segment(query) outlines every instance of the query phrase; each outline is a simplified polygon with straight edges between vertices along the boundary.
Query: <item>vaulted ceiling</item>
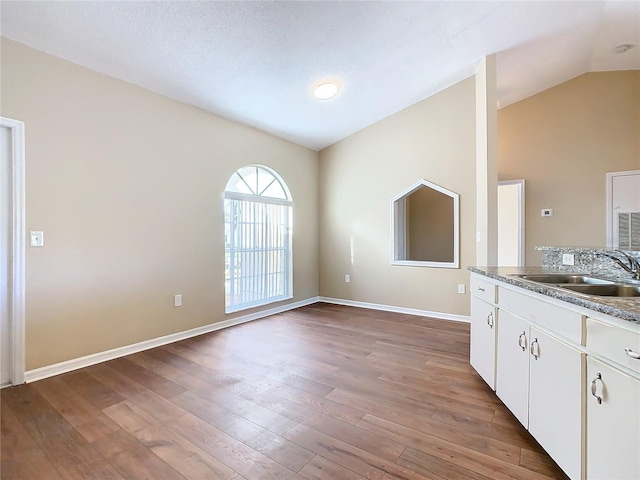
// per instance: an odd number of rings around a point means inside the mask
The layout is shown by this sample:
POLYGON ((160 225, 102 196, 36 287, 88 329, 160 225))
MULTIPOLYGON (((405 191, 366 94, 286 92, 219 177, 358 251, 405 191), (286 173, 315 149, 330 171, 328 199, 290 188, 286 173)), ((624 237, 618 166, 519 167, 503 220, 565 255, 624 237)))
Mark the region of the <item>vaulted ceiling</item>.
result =
POLYGON ((640 69, 640 1, 447 2, 429 1, 307 1, 123 2, 119 1, 65 2, 0 2, 1 35, 46 52, 316 150, 321 149, 436 92, 472 75, 483 57, 496 52, 498 67, 498 107, 505 106, 589 71, 640 69), (312 86, 325 79, 335 79, 341 91, 332 100, 318 101, 311 94, 312 86), (616 46, 629 43, 632 48, 617 54, 616 46))

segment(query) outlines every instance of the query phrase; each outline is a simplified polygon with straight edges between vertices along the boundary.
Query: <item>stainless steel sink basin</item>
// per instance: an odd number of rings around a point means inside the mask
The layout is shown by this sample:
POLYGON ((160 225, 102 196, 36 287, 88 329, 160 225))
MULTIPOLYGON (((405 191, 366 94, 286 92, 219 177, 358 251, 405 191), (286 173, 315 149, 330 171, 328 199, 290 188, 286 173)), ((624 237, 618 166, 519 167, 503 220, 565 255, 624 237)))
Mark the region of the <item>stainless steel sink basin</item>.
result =
POLYGON ((562 288, 576 292, 590 295, 616 297, 640 297, 640 286, 618 284, 582 285, 573 284, 575 285, 563 285, 562 288))
POLYGON ((631 285, 593 277, 586 275, 563 273, 541 273, 537 274, 521 274, 512 276, 525 280, 547 285, 551 287, 572 291, 578 293, 595 296, 618 297, 640 297, 640 285, 631 285))
POLYGON ((517 277, 527 280, 540 283, 549 284, 578 284, 601 285, 609 285, 615 283, 612 281, 604 280, 584 275, 580 275, 559 273, 549 273, 545 274, 531 274, 517 275, 517 277))

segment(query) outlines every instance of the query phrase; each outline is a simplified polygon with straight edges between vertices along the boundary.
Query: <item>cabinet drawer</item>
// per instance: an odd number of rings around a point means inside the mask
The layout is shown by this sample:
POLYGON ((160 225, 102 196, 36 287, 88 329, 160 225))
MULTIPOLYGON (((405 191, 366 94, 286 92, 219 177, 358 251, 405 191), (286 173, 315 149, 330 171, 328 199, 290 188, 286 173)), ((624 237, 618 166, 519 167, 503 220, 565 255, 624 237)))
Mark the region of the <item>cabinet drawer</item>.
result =
POLYGON ((484 279, 475 276, 471 276, 470 282, 471 294, 476 296, 488 302, 493 304, 496 300, 496 285, 493 283, 484 279))
POLYGON ((582 344, 582 324, 583 322, 581 314, 530 296, 523 294, 502 287, 499 289, 498 302, 499 307, 507 310, 534 324, 539 325, 556 333, 578 344, 582 344))
POLYGON ((640 373, 640 359, 633 358, 631 355, 640 354, 640 332, 636 332, 607 324, 591 318, 587 318, 586 328, 587 332, 587 339, 586 343, 589 352, 600 356, 640 373), (630 355, 625 350, 625 349, 631 349, 630 355))

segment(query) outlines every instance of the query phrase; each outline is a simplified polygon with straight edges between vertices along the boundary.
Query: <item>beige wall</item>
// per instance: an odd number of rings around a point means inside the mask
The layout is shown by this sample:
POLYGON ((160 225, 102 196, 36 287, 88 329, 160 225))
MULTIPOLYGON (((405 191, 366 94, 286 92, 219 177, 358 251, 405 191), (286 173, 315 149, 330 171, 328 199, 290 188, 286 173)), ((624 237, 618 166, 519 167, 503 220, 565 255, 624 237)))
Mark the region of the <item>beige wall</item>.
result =
POLYGON ((26 248, 26 366, 27 370, 231 318, 224 314, 224 260, 222 198, 225 183, 236 168, 249 163, 260 163, 275 169, 287 182, 294 200, 294 302, 318 295, 317 153, 171 100, 138 87, 88 70, 3 38, 1 47, 2 115, 26 122, 26 230, 44 230, 45 248, 26 248), (183 294, 183 308, 173 308, 173 294, 183 294))
POLYGON ((535 245, 570 246, 602 246, 606 245, 605 216, 605 172, 640 169, 640 71, 588 73, 498 111, 498 171, 500 180, 526 179, 526 264, 540 265, 541 253, 533 251, 535 245), (553 208, 554 217, 542 218, 539 211, 544 208, 553 208))
POLYGON ((320 152, 320 291, 322 296, 456 314, 467 315, 469 311, 469 297, 457 294, 456 284, 468 282, 467 266, 475 263, 475 92, 474 79, 470 78, 391 116, 320 152), (392 198, 421 179, 425 179, 460 194, 461 222, 461 268, 453 269, 395 266, 390 265, 391 252, 390 211, 392 198), (344 274, 351 274, 351 283, 344 283, 344 274))
POLYGON ((442 262, 454 262, 454 201, 452 197, 427 187, 422 187, 410 194, 406 200, 408 222, 407 229, 408 245, 407 260, 442 262))

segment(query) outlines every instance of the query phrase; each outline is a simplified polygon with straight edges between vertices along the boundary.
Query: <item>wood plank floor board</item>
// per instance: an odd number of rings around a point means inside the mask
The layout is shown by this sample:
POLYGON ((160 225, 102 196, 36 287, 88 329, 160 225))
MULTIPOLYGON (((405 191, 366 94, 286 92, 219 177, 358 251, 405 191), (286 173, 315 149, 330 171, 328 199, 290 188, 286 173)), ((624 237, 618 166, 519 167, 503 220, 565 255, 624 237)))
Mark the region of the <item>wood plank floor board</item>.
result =
POLYGON ((18 480, 36 479, 57 480, 65 480, 58 471, 46 457, 43 451, 38 449, 29 449, 22 455, 12 461, 3 461, 0 465, 0 478, 7 480, 13 479, 18 480))
POLYGON ((317 454, 299 473, 309 480, 324 480, 328 479, 337 480, 366 480, 366 478, 354 472, 332 462, 317 454))
POLYGON ((183 476, 162 460, 149 449, 145 447, 125 431, 120 430, 98 440, 94 444, 104 457, 122 474, 121 478, 128 479, 187 480, 183 476))
POLYGON ((424 452, 413 449, 407 449, 398 461, 398 464, 417 472, 433 480, 495 480, 491 477, 488 477, 477 472, 459 466, 437 456, 430 455, 424 452))
POLYGON ((424 480, 424 477, 400 466, 393 462, 385 460, 333 437, 323 434, 303 425, 298 425, 285 434, 285 438, 299 444, 333 462, 372 480, 382 480, 386 474, 409 480, 424 480))
POLYGON ((104 412, 134 438, 144 446, 186 478, 190 480, 197 480, 211 478, 223 480, 229 480, 236 475, 234 471, 171 430, 167 427, 134 405, 126 402, 106 408, 104 412))
POLYGON ((3 389, 0 393, 0 474, 3 480, 76 480, 80 479, 173 480, 348 480, 503 479, 534 480, 567 479, 564 474, 469 365, 469 324, 337 305, 320 303, 123 357, 27 385, 3 389))
POLYGON ((120 393, 110 388, 102 382, 90 375, 86 369, 78 370, 58 376, 71 390, 75 392, 97 408, 102 409, 126 400, 120 393))
POLYGON ((446 407, 439 407, 431 417, 432 420, 460 427, 478 433, 487 437, 506 441, 514 444, 520 447, 526 447, 532 444, 533 439, 528 433, 517 421, 509 425, 494 423, 485 419, 474 417, 462 411, 458 410, 450 409, 446 407))
POLYGON ((145 351, 130 355, 125 358, 149 370, 170 380, 173 380, 177 377, 181 376, 184 372, 158 360, 150 356, 145 351))
POLYGON ((126 358, 119 358, 108 362, 108 366, 139 384, 163 397, 169 399, 185 391, 184 388, 178 385, 172 381, 141 366, 133 362, 126 358))
POLYGON ((295 425, 295 421, 283 415, 263 407, 239 395, 221 388, 215 389, 211 389, 206 383, 197 378, 186 375, 176 380, 189 387, 190 390, 199 396, 222 407, 232 411, 237 415, 276 434, 282 434, 295 425))
POLYGON ((85 368, 94 378, 102 382, 109 387, 117 390, 124 396, 123 401, 127 400, 137 405, 160 421, 166 422, 183 415, 185 412, 170 401, 123 375, 109 366, 109 362, 85 368))
POLYGON ((473 450, 516 465, 520 464, 522 449, 509 443, 500 441, 482 436, 476 435, 466 430, 428 420, 416 423, 411 426, 403 425, 388 421, 373 415, 368 415, 356 426, 381 436, 387 437, 420 450, 423 444, 443 445, 439 440, 456 444, 464 444, 465 448, 473 450))
POLYGON ((9 407, 6 402, 0 402, 1 407, 0 426, 0 456, 2 463, 9 462, 32 450, 38 450, 37 444, 9 407))
POLYGON ((188 414, 168 424, 172 429, 226 465, 247 478, 286 478, 299 479, 303 478, 272 459, 216 428, 192 414, 188 414), (254 476, 261 472, 260 476, 254 476))
POLYGON ((52 405, 56 411, 76 429, 88 442, 92 442, 99 438, 117 431, 120 428, 108 417, 104 413, 74 391, 67 388, 63 381, 59 377, 54 377, 34 383, 34 387, 38 393, 52 405))
POLYGON ((174 398, 174 402, 189 412, 231 436, 253 448, 258 450, 278 437, 278 434, 272 432, 240 416, 233 413, 233 407, 229 410, 220 406, 217 404, 200 397, 192 392, 186 392, 174 398))

